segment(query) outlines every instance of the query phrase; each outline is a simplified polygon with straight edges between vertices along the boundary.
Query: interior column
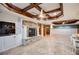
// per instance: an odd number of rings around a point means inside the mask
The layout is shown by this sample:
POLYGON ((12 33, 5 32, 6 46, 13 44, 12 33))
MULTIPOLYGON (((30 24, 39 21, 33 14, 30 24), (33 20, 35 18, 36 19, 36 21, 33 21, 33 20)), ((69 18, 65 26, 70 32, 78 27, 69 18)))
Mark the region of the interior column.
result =
POLYGON ((50 28, 50 36, 52 36, 53 26, 51 23, 50 28))
POLYGON ((45 36, 43 35, 44 31, 43 28, 44 30, 43 26, 44 27, 43 23, 41 26, 41 36, 45 36))
POLYGON ((39 23, 38 25, 37 23, 37 36, 41 36, 40 35, 39 31, 40 32, 39 28, 40 29, 39 23))

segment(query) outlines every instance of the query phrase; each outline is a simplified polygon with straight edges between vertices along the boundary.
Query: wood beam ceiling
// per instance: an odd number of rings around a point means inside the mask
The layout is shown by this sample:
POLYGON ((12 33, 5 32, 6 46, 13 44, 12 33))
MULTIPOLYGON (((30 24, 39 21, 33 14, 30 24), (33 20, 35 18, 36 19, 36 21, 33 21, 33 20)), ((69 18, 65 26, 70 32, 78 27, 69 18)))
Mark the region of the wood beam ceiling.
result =
POLYGON ((49 17, 50 17, 40 6, 36 3, 32 3, 30 4, 36 8, 36 9, 40 11, 43 10, 44 13, 49 17))
MULTIPOLYGON (((26 7, 23 9, 21 10, 26 11, 34 7, 34 5, 33 7, 30 3, 30 5, 26 7)), ((36 4, 39 5, 43 3, 41 3, 36 4)))
POLYGON ((53 24, 62 24, 64 21, 65 24, 69 24, 74 23, 78 21, 79 21, 79 19, 72 19, 68 20, 58 21, 53 22, 53 24))
MULTIPOLYGON (((33 15, 28 12, 21 11, 23 10, 18 7, 13 5, 14 4, 9 3, 5 3, 7 6, 4 7, 7 7, 8 6, 8 9, 20 14, 33 18, 38 16, 34 15, 33 15)), ((4 5, 4 4, 3 3, 3 5, 4 5)))
POLYGON ((56 8, 58 9, 51 10, 44 13, 50 13, 53 12, 51 13, 55 12, 60 11, 60 8, 56 8))
POLYGON ((62 15, 63 13, 63 5, 64 4, 60 3, 60 8, 62 15))
POLYGON ((62 15, 62 13, 60 13, 55 16, 50 17, 47 19, 56 19, 62 15))
POLYGON ((63 5, 64 4, 60 3, 59 2, 60 8, 54 10, 48 11, 49 13, 52 12, 60 11, 62 12, 56 15, 57 16, 49 17, 49 19, 52 19, 60 17, 62 14, 63 16, 63 5))
MULTIPOLYGON (((27 16, 33 18, 38 18, 38 16, 36 15, 30 14, 32 13, 26 12, 30 9, 35 8, 40 11, 41 11, 42 8, 38 5, 43 4, 41 3, 29 3, 31 4, 23 9, 20 8, 16 6, 11 3, 6 3, 5 2, 6 6, 8 6, 8 9, 20 14, 25 15, 23 16, 27 16)), ((63 4, 61 3, 59 3, 60 7, 56 9, 49 11, 44 11, 43 9, 43 11, 48 17, 48 19, 52 19, 60 17, 62 14, 63 16, 63 4), (47 13, 53 13, 58 11, 61 11, 61 13, 60 13, 55 16, 51 16, 47 13)), ((4 4, 3 3, 3 5, 4 5, 4 4)))

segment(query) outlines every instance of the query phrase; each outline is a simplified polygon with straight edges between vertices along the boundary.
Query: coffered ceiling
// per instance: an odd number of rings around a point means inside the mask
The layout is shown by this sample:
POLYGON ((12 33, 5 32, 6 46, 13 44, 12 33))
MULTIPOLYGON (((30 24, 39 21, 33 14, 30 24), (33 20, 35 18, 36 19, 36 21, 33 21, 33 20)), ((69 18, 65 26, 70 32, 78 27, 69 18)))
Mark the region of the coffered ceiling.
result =
POLYGON ((41 9, 42 9, 45 15, 48 16, 48 19, 52 19, 57 18, 63 15, 63 4, 61 3, 5 3, 1 5, 5 6, 7 9, 8 9, 12 11, 23 15, 26 16, 33 18, 38 18, 38 16, 40 13, 41 9))
POLYGON ((79 19, 68 19, 70 20, 65 20, 52 22, 52 24, 58 25, 65 24, 77 24, 75 23, 79 24, 79 23, 76 22, 79 22, 79 19))

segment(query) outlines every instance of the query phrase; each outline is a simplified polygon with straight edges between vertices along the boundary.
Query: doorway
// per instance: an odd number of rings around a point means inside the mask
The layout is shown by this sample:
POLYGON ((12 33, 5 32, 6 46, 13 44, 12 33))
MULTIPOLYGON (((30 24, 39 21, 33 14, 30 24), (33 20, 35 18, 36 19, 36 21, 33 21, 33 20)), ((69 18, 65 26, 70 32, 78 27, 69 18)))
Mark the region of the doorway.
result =
POLYGON ((39 35, 47 36, 50 35, 50 25, 39 24, 39 35))
POLYGON ((43 27, 43 31, 44 31, 43 35, 46 36, 50 35, 50 25, 44 25, 43 27))

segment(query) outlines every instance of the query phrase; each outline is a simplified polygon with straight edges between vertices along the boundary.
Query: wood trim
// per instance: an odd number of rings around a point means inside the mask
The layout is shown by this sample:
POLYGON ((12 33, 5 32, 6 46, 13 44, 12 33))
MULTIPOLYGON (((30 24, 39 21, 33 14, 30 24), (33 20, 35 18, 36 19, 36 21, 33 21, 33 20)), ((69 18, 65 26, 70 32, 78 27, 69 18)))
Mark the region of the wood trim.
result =
POLYGON ((5 6, 7 9, 8 9, 14 12, 21 14, 25 16, 26 16, 33 18, 38 16, 34 15, 33 15, 28 12, 21 11, 23 10, 19 8, 10 3, 6 3, 1 5, 5 6))
POLYGON ((39 35, 42 35, 41 30, 42 32, 41 27, 43 25, 39 24, 39 35))
POLYGON ((52 19, 60 17, 62 14, 63 13, 60 13, 55 16, 50 17, 47 19, 52 19))
MULTIPOLYGON (((23 9, 20 8, 16 6, 11 3, 6 3, 1 5, 5 6, 7 9, 8 9, 12 11, 23 15, 26 16, 33 18, 38 18, 38 15, 34 15, 26 11, 28 10, 35 7, 37 10, 41 11, 42 8, 39 6, 41 3, 29 3, 31 4, 23 9)), ((59 4, 60 6, 61 7, 54 10, 48 11, 46 12, 45 10, 44 12, 48 17, 48 19, 52 19, 60 17, 62 14, 63 16, 63 4, 61 3, 59 4), (48 14, 46 13, 56 12, 60 10, 62 12, 60 13, 59 14, 55 16, 51 16, 48 14)))
POLYGON ((52 16, 47 19, 51 19, 58 18, 62 15, 63 15, 63 3, 59 3, 60 6, 61 7, 54 10, 49 11, 46 13, 57 12, 55 11, 60 11, 62 12, 56 15, 57 16, 52 16))
POLYGON ((60 8, 56 8, 58 9, 51 10, 44 13, 50 13, 53 12, 51 13, 55 12, 60 11, 60 8))
POLYGON ((40 6, 35 3, 30 4, 35 7, 37 10, 41 11, 41 8, 45 14, 50 17, 40 6))
MULTIPOLYGON (((31 2, 29 6, 28 6, 21 10, 26 11, 33 8, 34 6, 32 4, 31 2)), ((41 3, 35 3, 38 5, 43 4, 41 3)))
POLYGON ((60 9, 63 16, 63 3, 60 3, 60 9))
POLYGON ((75 19, 73 20, 69 20, 57 21, 52 23, 55 24, 63 24, 61 23, 65 22, 65 24, 69 24, 74 23, 78 21, 79 21, 79 20, 75 19))

